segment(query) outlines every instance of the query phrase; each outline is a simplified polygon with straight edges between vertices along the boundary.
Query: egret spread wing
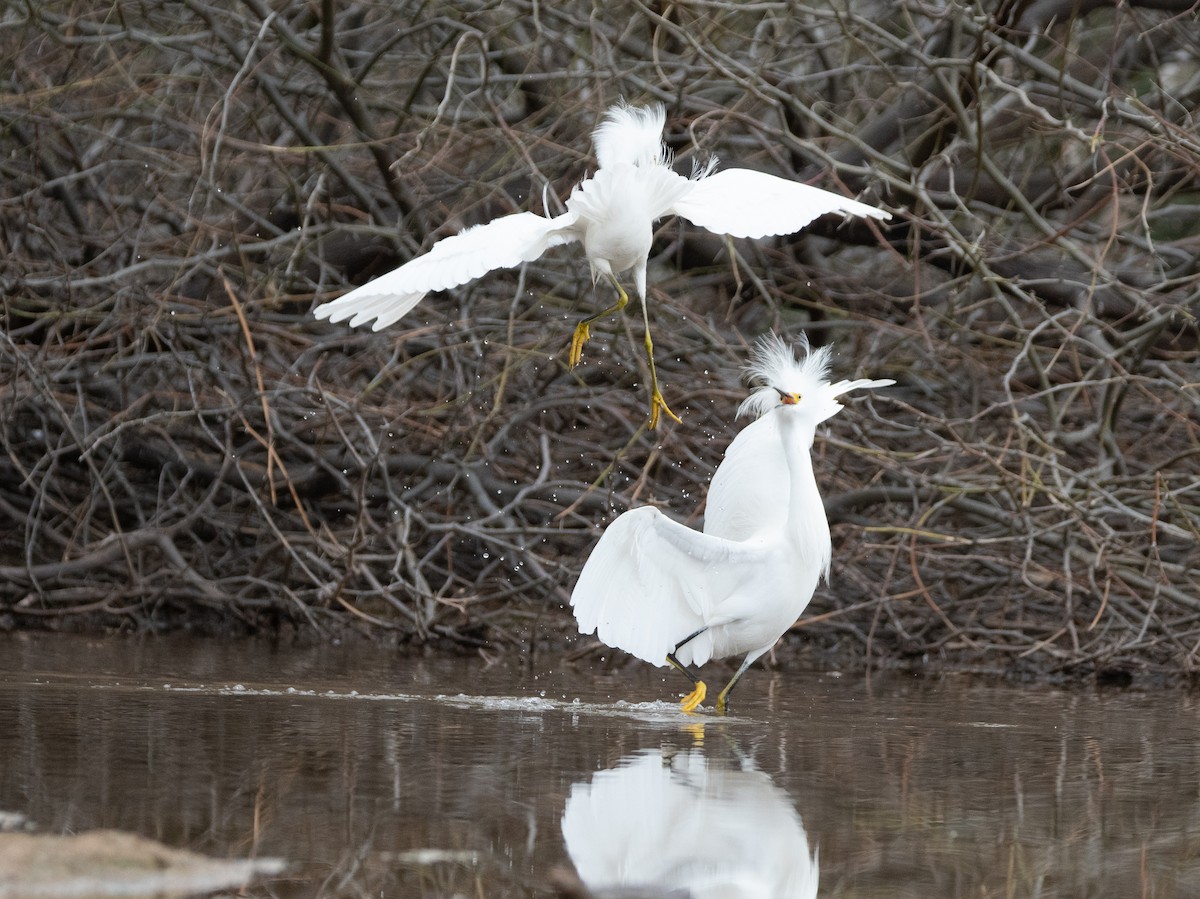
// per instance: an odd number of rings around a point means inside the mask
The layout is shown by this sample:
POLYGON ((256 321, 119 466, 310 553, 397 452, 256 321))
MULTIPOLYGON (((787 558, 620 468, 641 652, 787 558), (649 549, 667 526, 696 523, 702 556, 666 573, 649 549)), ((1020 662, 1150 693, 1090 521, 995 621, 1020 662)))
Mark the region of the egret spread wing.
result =
POLYGON ((349 318, 353 327, 375 320, 374 331, 393 323, 410 310, 431 290, 443 290, 469 282, 495 269, 515 266, 537 258, 550 247, 577 239, 574 228, 578 215, 572 212, 550 219, 527 211, 501 217, 486 224, 468 228, 435 244, 429 252, 315 310, 313 315, 336 322, 349 318))
POLYGON ((825 213, 844 213, 884 220, 891 216, 885 211, 816 187, 747 169, 727 169, 691 182, 691 190, 673 204, 671 212, 713 232, 751 238, 796 232, 825 213))
MULTIPOLYGON (((570 600, 582 634, 596 632, 601 641, 661 667, 677 643, 702 628, 726 623, 715 618, 712 610, 744 580, 746 572, 756 567, 758 548, 706 535, 670 519, 651 506, 625 512, 609 525, 584 567, 570 600)), ((711 657, 712 644, 706 635, 688 643, 693 664, 702 665, 711 657)))

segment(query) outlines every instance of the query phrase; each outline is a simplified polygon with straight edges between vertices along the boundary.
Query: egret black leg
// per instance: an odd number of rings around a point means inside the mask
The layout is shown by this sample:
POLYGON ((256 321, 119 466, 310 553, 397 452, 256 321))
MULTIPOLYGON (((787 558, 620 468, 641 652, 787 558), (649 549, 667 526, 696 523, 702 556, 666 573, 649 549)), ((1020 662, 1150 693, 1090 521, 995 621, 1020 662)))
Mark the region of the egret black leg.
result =
POLYGON ((751 654, 746 657, 741 665, 723 689, 718 694, 716 706, 718 713, 725 714, 728 708, 728 697, 732 690, 743 674, 757 657, 757 654, 751 654))
POLYGON ((675 654, 686 644, 707 630, 706 626, 698 630, 676 644, 673 650, 666 657, 669 664, 682 673, 690 680, 694 688, 690 693, 681 700, 681 707, 684 712, 690 713, 703 701, 707 694, 707 686, 699 677, 678 661, 675 654))

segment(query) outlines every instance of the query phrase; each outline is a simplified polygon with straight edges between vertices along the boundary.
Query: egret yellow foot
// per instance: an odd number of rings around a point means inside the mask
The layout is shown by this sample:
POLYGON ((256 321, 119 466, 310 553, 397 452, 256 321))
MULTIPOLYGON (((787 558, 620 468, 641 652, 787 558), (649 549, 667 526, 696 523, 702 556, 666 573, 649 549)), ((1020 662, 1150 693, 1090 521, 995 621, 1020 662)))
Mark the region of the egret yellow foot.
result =
POLYGON ((653 430, 657 427, 660 417, 660 413, 664 413, 669 417, 675 421, 681 423, 681 419, 668 407, 660 391, 655 387, 652 393, 650 419, 648 427, 653 430))
POLYGON ((686 696, 681 701, 681 708, 686 714, 695 710, 706 697, 707 691, 706 684, 702 681, 696 681, 693 691, 686 696))
POLYGON ((570 368, 574 368, 580 361, 584 344, 590 339, 590 329, 587 321, 580 321, 573 334, 569 355, 568 362, 570 368))

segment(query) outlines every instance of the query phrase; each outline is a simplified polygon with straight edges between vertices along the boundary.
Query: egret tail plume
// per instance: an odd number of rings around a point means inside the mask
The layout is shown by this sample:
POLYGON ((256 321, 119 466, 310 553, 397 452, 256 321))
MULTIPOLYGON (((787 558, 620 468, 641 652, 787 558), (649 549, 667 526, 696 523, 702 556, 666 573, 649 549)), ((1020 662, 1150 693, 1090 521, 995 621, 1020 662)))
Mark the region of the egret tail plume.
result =
POLYGON ((600 168, 608 168, 624 163, 643 168, 670 165, 669 153, 662 141, 662 135, 665 125, 665 109, 661 103, 643 107, 632 107, 621 103, 610 108, 593 134, 596 158, 600 168))

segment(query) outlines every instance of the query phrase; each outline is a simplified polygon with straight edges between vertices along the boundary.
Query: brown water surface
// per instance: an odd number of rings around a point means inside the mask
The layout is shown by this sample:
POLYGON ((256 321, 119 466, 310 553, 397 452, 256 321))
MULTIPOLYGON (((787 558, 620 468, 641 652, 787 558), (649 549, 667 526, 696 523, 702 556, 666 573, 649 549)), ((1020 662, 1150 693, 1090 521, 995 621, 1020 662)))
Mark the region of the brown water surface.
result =
POLYGON ((611 674, 549 658, 487 667, 481 659, 410 659, 371 645, 295 649, 253 642, 22 635, 0 637, 0 812, 24 815, 46 834, 116 829, 217 858, 285 858, 286 874, 260 881, 244 895, 291 897, 549 896, 580 878, 595 892, 637 884, 646 896, 744 897, 1200 897, 1200 746, 1194 695, 1014 688, 957 680, 923 681, 751 670, 739 686, 730 718, 682 715, 675 704, 683 679, 637 664, 611 674))

